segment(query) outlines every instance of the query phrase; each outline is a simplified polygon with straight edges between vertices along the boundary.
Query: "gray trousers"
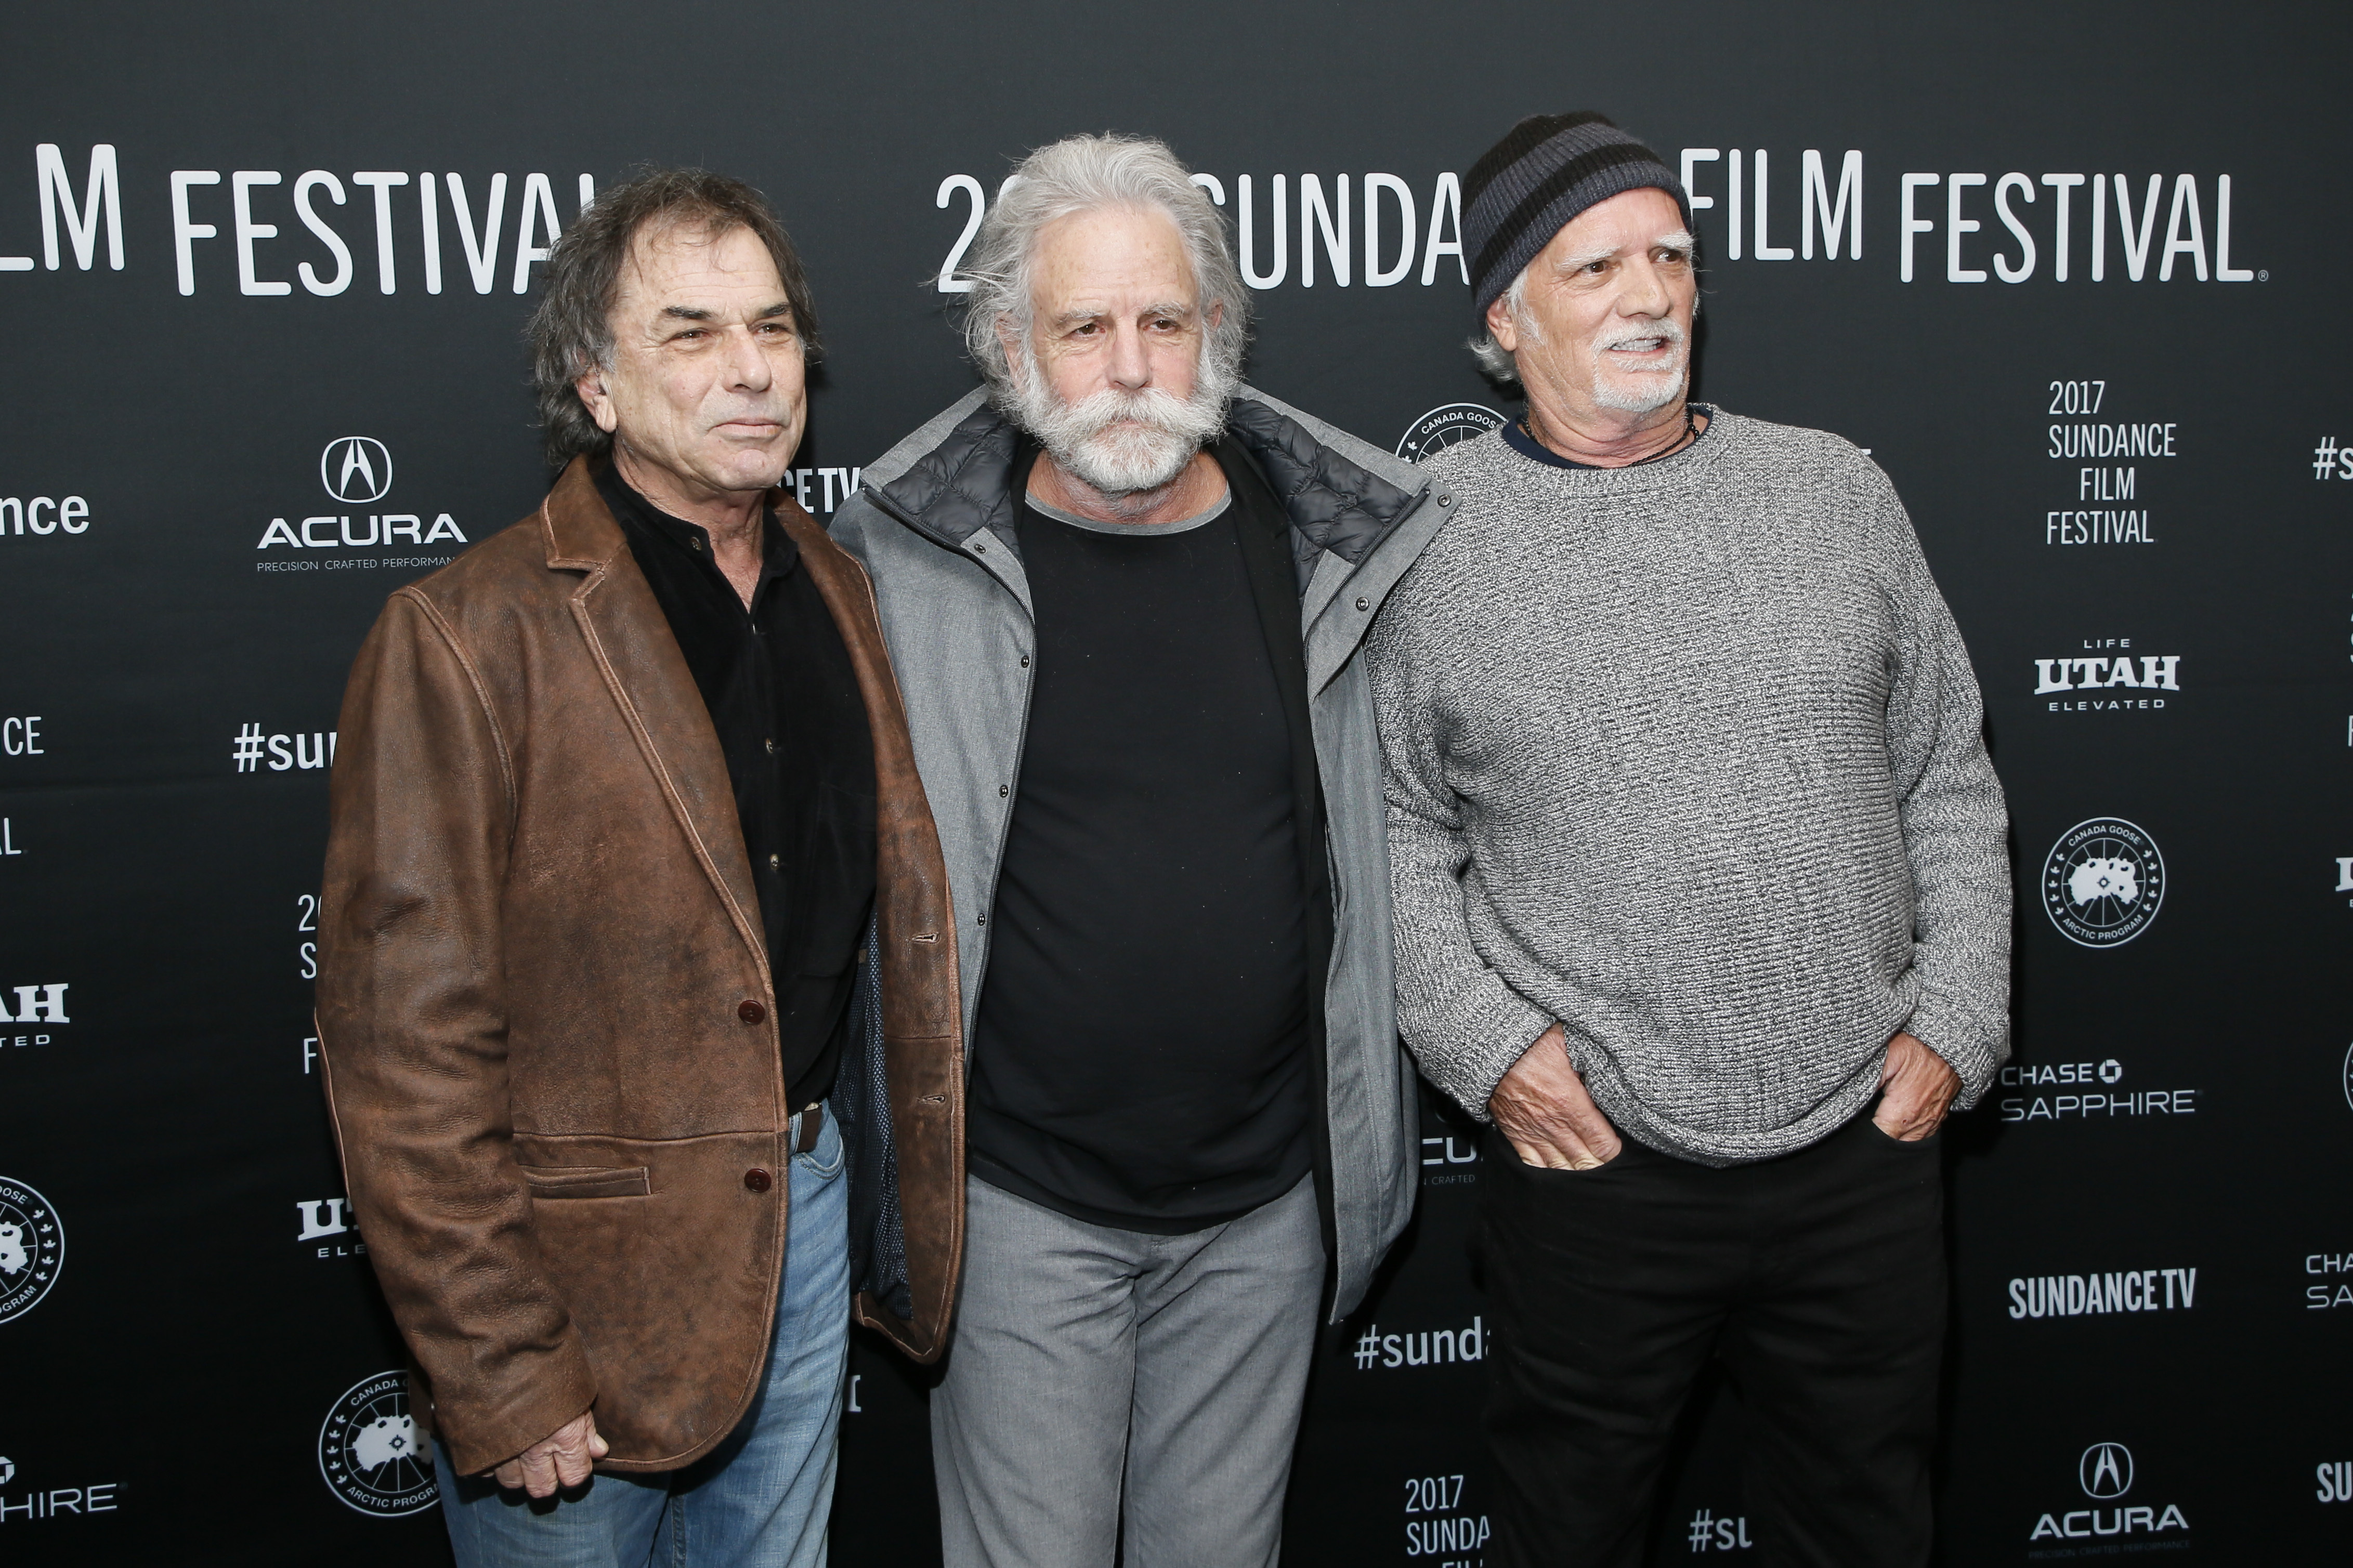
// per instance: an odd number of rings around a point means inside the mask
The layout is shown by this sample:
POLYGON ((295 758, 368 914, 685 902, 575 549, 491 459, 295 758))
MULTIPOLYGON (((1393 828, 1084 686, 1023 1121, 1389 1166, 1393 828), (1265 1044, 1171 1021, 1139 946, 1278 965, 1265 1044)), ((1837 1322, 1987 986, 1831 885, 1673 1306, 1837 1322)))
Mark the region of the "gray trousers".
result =
POLYGON ((1082 1223, 973 1179, 968 1181, 965 1265, 954 1342, 930 1406, 945 1568, 1112 1568, 1124 1518, 1124 1568, 1271 1568, 1279 1559, 1282 1505, 1315 1331, 1325 1263, 1312 1178, 1236 1221, 1182 1236, 1156 1236, 1082 1223))

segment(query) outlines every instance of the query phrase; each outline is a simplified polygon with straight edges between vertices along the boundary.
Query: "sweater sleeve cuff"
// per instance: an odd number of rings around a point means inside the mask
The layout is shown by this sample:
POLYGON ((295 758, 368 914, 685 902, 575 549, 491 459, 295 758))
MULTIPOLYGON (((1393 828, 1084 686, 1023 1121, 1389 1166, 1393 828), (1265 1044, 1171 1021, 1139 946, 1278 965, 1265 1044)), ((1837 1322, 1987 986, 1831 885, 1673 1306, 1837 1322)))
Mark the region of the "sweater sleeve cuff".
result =
POLYGON ((1920 1040, 1952 1068, 1961 1081, 1951 1108, 1958 1112, 1973 1109, 1991 1088, 1999 1069, 2010 1056, 2006 1030, 1989 1029, 1959 1010, 1939 1005, 1935 999, 1925 997, 1904 1030, 1920 1040))
POLYGON ((1417 1050, 1425 1075, 1482 1124, 1491 1121, 1487 1105, 1498 1083, 1555 1020, 1497 983, 1497 995, 1472 1016, 1456 1020, 1453 1048, 1444 1051, 1417 1050))

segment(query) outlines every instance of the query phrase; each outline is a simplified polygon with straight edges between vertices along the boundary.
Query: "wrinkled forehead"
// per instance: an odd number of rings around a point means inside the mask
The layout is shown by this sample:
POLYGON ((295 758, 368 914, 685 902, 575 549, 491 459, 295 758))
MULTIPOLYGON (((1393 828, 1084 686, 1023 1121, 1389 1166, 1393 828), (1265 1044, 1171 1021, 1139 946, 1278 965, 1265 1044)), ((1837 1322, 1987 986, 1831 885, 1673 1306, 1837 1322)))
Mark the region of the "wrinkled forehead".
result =
POLYGON ((1130 308, 1153 305, 1192 307, 1200 292, 1192 260, 1175 219, 1155 208, 1103 207, 1064 215, 1041 227, 1031 248, 1031 295, 1039 312, 1050 314, 1075 308, 1130 308))
POLYGON ((744 297, 761 297, 764 302, 784 302, 786 289, 771 253, 754 232, 739 225, 717 226, 701 218, 657 219, 649 220, 632 236, 617 280, 614 310, 661 308, 716 298, 740 304, 744 297))

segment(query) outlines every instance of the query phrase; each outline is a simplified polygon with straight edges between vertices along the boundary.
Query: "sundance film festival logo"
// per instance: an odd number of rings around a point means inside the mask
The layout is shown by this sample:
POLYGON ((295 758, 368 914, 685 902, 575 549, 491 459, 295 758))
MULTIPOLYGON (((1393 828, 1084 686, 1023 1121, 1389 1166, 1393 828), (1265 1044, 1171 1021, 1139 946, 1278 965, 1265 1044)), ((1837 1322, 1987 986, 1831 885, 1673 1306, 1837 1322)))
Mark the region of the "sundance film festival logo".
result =
POLYGON ((51 1205, 37 1191, 18 1181, 0 1175, 0 1325, 29 1313, 46 1297, 61 1271, 66 1247, 62 1225, 51 1205))
POLYGON ((2137 1536, 2153 1536, 2170 1531, 2188 1531, 2189 1525, 2179 1507, 2173 1503, 2125 1505, 2121 1500, 2131 1492, 2137 1478, 2132 1451, 2120 1442, 2097 1442, 2088 1447, 2078 1458, 2077 1479, 2080 1490, 2095 1506, 2041 1513, 2029 1536, 2030 1542, 2047 1540, 2086 1541, 2137 1536))
POLYGON ((322 1477, 337 1498, 358 1512, 379 1518, 402 1517, 432 1507, 438 1499, 433 1465, 411 1418, 404 1373, 388 1372, 360 1381, 336 1401, 319 1432, 318 1457, 322 1477))
POLYGON ((1451 403, 1430 409, 1415 420, 1395 447, 1396 456, 1416 464, 1451 447, 1497 429, 1506 423, 1504 415, 1477 403, 1451 403))
MULTIPOLYGON (((316 514, 291 522, 287 517, 271 518, 256 549, 263 551, 282 547, 301 552, 343 552, 405 545, 419 549, 440 542, 460 546, 470 542, 448 512, 438 512, 428 526, 420 512, 385 512, 316 514)), ((326 494, 340 506, 361 507, 379 501, 391 492, 394 461, 386 446, 375 437, 353 435, 336 437, 326 444, 319 460, 319 479, 326 494)), ((449 558, 446 554, 425 558, 360 556, 301 557, 259 563, 265 571, 299 571, 390 565, 440 564, 449 558)))
POLYGON ((2134 824, 2118 818, 2094 818, 2074 826, 2060 837, 2046 858, 2042 879, 2043 905, 2053 925, 2071 941, 2089 948, 2113 948, 2130 942, 2147 929, 2161 907, 2165 874, 2161 856, 2154 842, 2134 824))

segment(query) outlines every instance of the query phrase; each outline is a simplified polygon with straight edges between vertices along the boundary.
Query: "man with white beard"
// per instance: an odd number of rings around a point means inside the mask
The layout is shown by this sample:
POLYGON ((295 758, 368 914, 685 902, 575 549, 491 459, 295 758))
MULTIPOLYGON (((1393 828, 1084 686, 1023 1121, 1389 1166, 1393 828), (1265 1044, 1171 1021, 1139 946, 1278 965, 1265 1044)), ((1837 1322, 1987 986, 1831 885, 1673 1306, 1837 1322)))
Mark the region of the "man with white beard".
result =
POLYGON ((1217 209, 1158 142, 1078 136, 1024 161, 976 237, 966 341, 987 383, 871 466, 833 531, 869 566, 950 871, 968 1058, 965 1264, 955 1339, 931 1408, 946 1563, 954 1568, 1108 1568, 1123 1547, 1130 1567, 1271 1564, 1320 1299, 1334 1319, 1352 1310, 1412 1207, 1419 1147, 1412 1072, 1397 1042, 1380 761, 1359 647, 1387 593, 1456 503, 1413 468, 1238 383, 1250 306, 1217 209))
POLYGON ((1493 1129, 1482 1152, 1483 1256, 1495 1336, 1487 1426, 1497 1483, 1491 1563, 1638 1564, 1671 1432, 1710 1354, 1725 1362, 1746 1408, 1746 1506, 1764 1561, 1852 1568, 1925 1563, 1946 1301, 1939 1123, 1979 1100, 2006 1058, 2010 899, 2003 799, 1981 739, 1981 705, 1966 649, 1887 476, 1846 441, 1688 402, 1695 268, 1687 199, 1672 170, 1602 116, 1586 113, 1525 119, 1465 176, 1465 234, 1486 368, 1526 389, 1526 416, 1429 463, 1480 515, 1442 531, 1393 595, 1367 648, 1388 773, 1401 1027, 1427 1075, 1493 1129))

